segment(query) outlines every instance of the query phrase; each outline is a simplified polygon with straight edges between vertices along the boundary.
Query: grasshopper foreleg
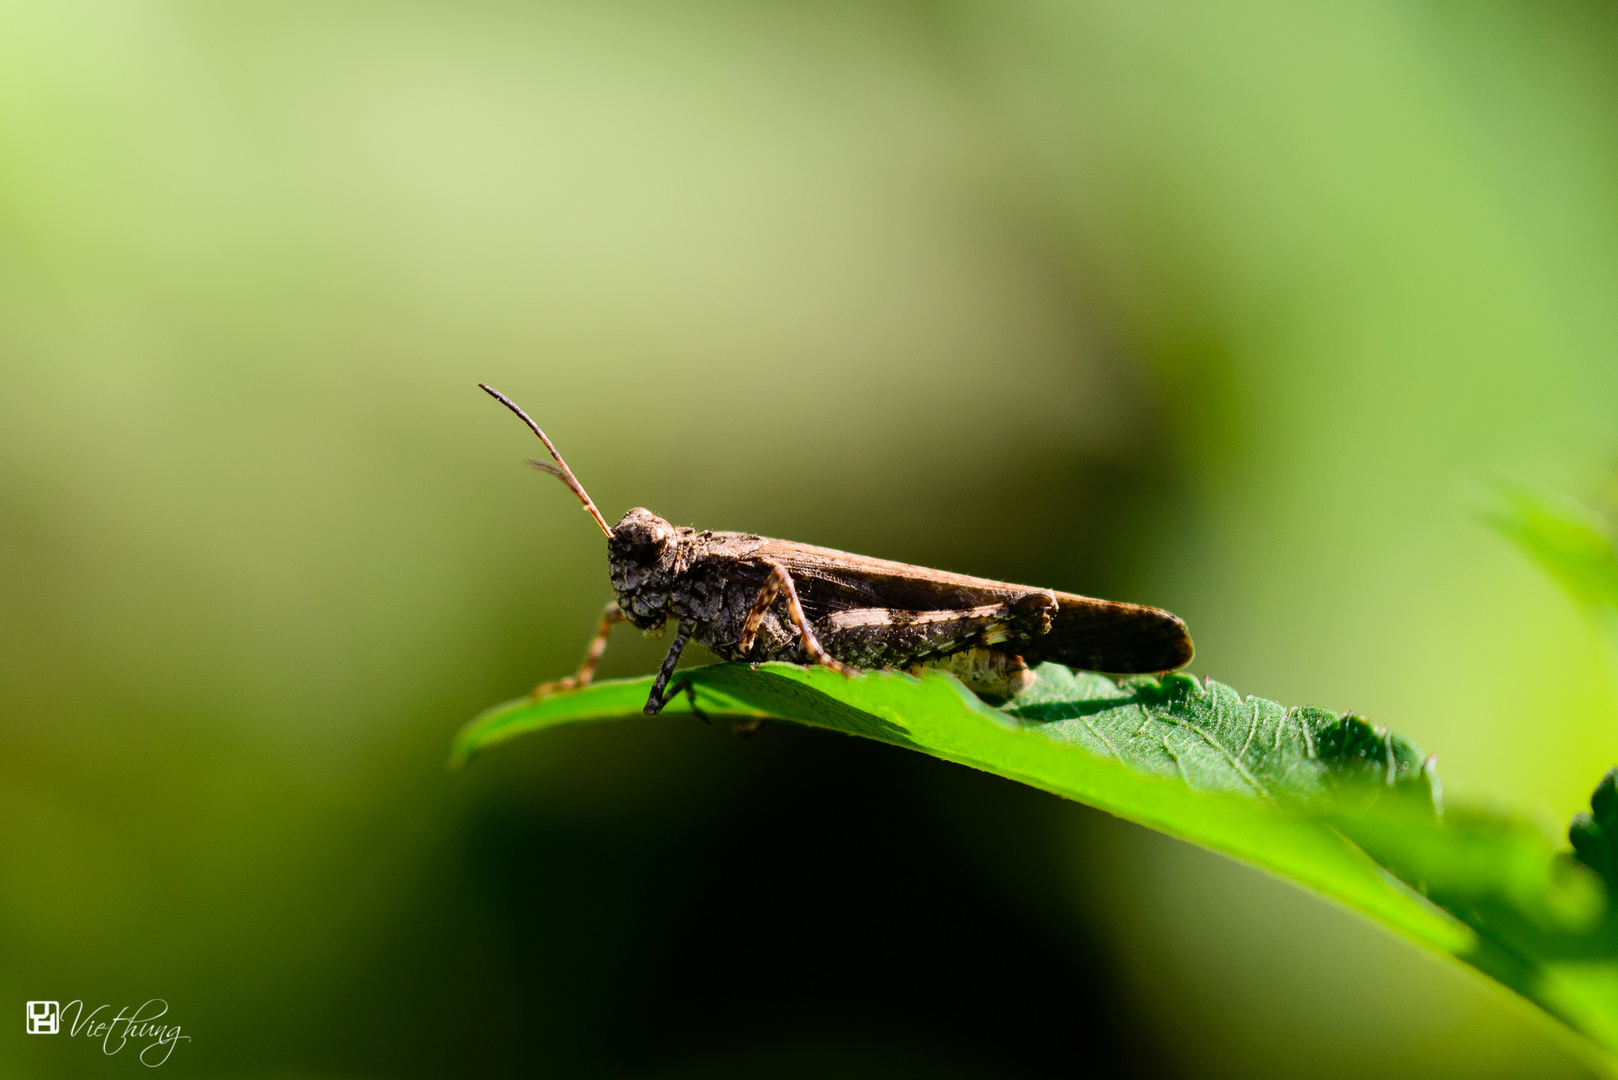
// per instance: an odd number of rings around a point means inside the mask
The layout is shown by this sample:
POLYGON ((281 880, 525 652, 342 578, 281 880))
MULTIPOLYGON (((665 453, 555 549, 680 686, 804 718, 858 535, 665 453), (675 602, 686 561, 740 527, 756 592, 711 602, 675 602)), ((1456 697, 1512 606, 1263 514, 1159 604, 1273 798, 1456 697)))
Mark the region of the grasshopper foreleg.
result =
POLYGON ((803 609, 790 572, 780 563, 771 563, 771 573, 758 595, 743 625, 737 648, 743 656, 750 651, 762 622, 778 595, 784 595, 790 619, 799 632, 804 650, 815 663, 846 675, 852 675, 855 670, 832 657, 822 646, 803 609))
POLYGON ((533 690, 531 697, 537 700, 560 691, 576 689, 588 685, 593 678, 595 671, 606 648, 611 629, 615 624, 626 619, 615 601, 607 604, 603 611, 584 658, 574 675, 540 684, 533 690))

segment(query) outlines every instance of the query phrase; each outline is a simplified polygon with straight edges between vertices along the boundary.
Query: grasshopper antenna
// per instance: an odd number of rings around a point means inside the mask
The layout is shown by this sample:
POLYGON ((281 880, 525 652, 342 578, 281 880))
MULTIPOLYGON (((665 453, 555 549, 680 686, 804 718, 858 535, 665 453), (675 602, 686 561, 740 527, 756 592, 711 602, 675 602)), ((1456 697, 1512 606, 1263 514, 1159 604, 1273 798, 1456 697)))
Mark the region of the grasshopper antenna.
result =
POLYGON ((545 433, 521 408, 503 394, 484 383, 479 382, 478 386, 518 416, 541 440, 556 463, 554 467, 546 463, 530 459, 529 464, 562 480, 582 502, 584 508, 594 519, 610 540, 613 534, 611 529, 593 502, 545 433))

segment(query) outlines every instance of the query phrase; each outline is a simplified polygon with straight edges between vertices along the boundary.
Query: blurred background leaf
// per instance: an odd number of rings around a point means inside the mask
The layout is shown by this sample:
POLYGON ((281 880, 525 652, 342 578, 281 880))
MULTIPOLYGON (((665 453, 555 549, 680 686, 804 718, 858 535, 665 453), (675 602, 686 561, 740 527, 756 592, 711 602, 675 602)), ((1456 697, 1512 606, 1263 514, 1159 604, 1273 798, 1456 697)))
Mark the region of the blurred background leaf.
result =
MULTIPOLYGON (((1448 791, 1534 808, 1555 832, 1618 756, 1604 647, 1549 580, 1474 521, 1466 495, 1483 476, 1510 475, 1532 490, 1590 490, 1617 440, 1618 100, 1613 12, 1588 3, 1071 4, 197 3, 168 0, 27 0, 0 5, 0 814, 0 983, 7 998, 167 999, 194 1038, 165 1069, 298 1075, 490 1073, 1073 1075, 1578 1076, 1581 1070, 1499 999, 1340 911, 1185 845, 997 781, 823 733, 769 730, 744 745, 690 722, 566 732, 449 777, 441 748, 462 717, 572 668, 607 588, 598 537, 554 485, 519 465, 531 448, 472 384, 491 380, 536 412, 609 517, 643 504, 682 524, 748 529, 927 565, 1170 607, 1192 625, 1202 670, 1265 697, 1352 709, 1443 751, 1448 791), (850 981, 890 1004, 880 1024, 838 1006, 850 981), (858 914, 918 911, 902 934, 858 914)), ((17 1029, 0 1041, 0 1072, 71 1077, 105 1063, 17 1029)), ((628 639, 607 654, 606 676, 650 671, 658 651, 628 639)))
POLYGON ((1618 610, 1618 553, 1610 533, 1610 526, 1595 514, 1571 502, 1557 500, 1525 490, 1503 487, 1499 493, 1499 505, 1486 513, 1485 519, 1529 556, 1579 604, 1593 612, 1618 610))

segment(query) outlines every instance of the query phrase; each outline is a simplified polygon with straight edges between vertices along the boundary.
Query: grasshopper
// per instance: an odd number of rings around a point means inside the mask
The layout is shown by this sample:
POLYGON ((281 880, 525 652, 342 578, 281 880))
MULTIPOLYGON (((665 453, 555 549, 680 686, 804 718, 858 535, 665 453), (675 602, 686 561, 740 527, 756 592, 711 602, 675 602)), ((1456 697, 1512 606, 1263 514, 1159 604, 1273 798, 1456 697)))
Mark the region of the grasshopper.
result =
POLYGON ((685 679, 669 685, 683 650, 693 637, 724 661, 780 661, 820 665, 850 676, 860 669, 942 669, 981 695, 1009 700, 1035 680, 1029 665, 1049 660, 1088 670, 1117 674, 1170 671, 1188 664, 1194 652, 1183 620, 1163 610, 952 573, 746 533, 709 531, 673 525, 645 508, 630 509, 615 527, 608 523, 540 426, 505 395, 480 382, 480 387, 518 416, 544 444, 555 464, 530 459, 529 464, 564 481, 607 537, 613 601, 606 605, 579 669, 574 674, 536 687, 535 698, 590 683, 614 625, 625 620, 655 638, 675 619, 678 627, 643 710, 652 716, 683 691, 695 712, 695 688, 685 679))

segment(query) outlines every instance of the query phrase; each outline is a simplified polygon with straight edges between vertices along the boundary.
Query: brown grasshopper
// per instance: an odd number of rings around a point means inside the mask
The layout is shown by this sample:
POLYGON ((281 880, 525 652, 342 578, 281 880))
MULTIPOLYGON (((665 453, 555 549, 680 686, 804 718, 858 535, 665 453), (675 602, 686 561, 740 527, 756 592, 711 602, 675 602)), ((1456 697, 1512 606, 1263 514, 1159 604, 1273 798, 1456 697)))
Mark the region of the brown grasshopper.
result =
POLYGON ((950 671, 977 694, 1009 699, 1034 681, 1028 665, 1049 660, 1088 670, 1117 674, 1172 671, 1190 662, 1194 648, 1182 620, 1163 610, 967 576, 745 533, 707 531, 673 525, 644 508, 634 508, 611 528, 542 429, 509 398, 480 382, 480 387, 522 419, 546 446, 556 465, 530 460, 531 465, 558 477, 571 489, 608 538, 609 572, 616 599, 607 605, 577 673, 535 688, 535 698, 590 683, 615 623, 627 620, 649 637, 660 636, 670 618, 678 621, 676 635, 654 682, 644 712, 654 715, 683 690, 695 711, 695 692, 688 680, 669 685, 681 653, 693 637, 725 661, 814 663, 848 675, 861 668, 950 671))

